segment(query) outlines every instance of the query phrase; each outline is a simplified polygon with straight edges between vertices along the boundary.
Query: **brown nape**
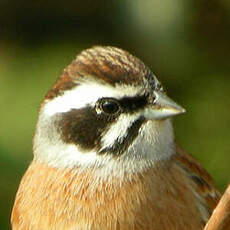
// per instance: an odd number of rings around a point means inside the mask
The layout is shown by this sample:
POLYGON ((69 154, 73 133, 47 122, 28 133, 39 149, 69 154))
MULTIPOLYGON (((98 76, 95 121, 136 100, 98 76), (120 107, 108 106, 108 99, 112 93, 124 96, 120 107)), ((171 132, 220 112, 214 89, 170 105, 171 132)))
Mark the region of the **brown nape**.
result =
POLYGON ((72 63, 65 69, 63 73, 52 88, 46 95, 46 99, 51 99, 61 94, 65 90, 71 89, 75 86, 77 81, 87 76, 90 77, 94 77, 99 80, 106 82, 114 86, 117 83, 138 85, 143 83, 143 78, 147 78, 150 82, 152 74, 150 70, 137 58, 133 56, 124 50, 113 47, 94 47, 84 51, 80 53, 72 63))

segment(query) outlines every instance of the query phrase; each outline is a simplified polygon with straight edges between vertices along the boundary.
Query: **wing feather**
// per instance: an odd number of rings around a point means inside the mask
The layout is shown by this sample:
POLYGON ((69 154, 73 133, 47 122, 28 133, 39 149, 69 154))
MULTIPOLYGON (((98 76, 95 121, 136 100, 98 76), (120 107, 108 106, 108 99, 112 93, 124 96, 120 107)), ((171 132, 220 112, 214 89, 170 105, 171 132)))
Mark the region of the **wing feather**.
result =
POLYGON ((207 221, 215 208, 220 199, 221 195, 217 188, 216 187, 214 182, 210 175, 207 172, 198 162, 198 161, 178 146, 177 145, 176 150, 175 159, 178 166, 182 168, 186 172, 188 176, 191 180, 191 183, 194 188, 195 195, 198 201, 198 205, 204 217, 204 222, 208 222, 207 221))

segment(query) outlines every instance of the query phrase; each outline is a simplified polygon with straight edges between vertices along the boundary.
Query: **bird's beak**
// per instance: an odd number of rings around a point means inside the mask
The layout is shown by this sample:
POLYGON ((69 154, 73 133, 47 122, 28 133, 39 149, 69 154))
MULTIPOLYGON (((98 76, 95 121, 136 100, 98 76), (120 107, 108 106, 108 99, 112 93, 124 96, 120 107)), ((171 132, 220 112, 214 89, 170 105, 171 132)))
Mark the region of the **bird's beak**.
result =
POLYGON ((183 113, 185 113, 185 109, 183 108, 163 93, 159 91, 155 91, 154 94, 155 98, 154 102, 145 109, 144 113, 144 117, 147 119, 164 119, 183 113))

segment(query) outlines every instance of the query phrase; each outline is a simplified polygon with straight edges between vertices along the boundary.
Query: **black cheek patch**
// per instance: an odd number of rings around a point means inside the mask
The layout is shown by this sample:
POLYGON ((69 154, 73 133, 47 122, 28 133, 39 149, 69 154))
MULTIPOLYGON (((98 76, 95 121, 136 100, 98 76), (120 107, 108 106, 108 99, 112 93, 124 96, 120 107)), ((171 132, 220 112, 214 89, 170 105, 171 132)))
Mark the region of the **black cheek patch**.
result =
POLYGON ((110 125, 117 117, 109 117, 103 114, 97 114, 94 109, 95 108, 87 107, 82 109, 74 109, 66 113, 61 114, 61 118, 59 121, 59 128, 63 141, 67 143, 73 143, 77 145, 86 151, 91 150, 95 148, 100 148, 101 135, 110 125))

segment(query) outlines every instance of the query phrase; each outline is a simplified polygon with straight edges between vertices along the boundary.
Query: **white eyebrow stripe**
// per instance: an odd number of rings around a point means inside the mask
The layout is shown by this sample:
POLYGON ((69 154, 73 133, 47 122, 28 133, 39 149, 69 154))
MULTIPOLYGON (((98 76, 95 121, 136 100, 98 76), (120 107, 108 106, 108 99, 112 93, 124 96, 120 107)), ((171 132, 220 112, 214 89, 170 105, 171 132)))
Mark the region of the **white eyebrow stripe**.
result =
POLYGON ((119 86, 117 85, 114 87, 107 84, 102 85, 98 83, 92 82, 86 82, 79 85, 68 91, 64 92, 64 95, 59 96, 49 101, 47 100, 43 110, 46 115, 51 116, 55 114, 68 112, 72 109, 79 109, 84 107, 89 104, 93 106, 99 98, 107 97, 120 98, 127 96, 134 96, 141 92, 141 87, 137 86, 119 86))

